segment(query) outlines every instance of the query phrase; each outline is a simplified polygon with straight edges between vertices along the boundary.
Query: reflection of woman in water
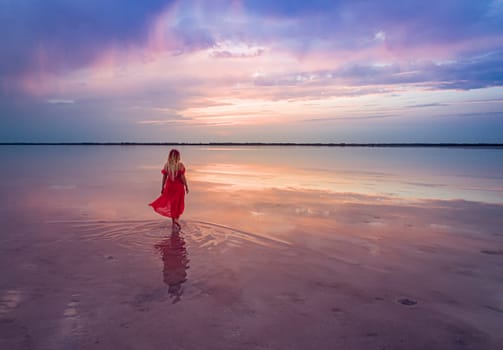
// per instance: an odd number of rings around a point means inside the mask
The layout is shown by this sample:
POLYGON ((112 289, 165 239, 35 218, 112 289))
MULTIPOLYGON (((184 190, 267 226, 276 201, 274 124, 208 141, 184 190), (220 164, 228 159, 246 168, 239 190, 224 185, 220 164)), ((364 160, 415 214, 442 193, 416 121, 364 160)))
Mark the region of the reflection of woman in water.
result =
POLYGON ((155 248, 159 250, 164 264, 163 271, 163 281, 169 286, 168 291, 169 295, 174 297, 173 304, 179 301, 183 292, 182 285, 186 280, 189 260, 188 258, 184 239, 177 233, 173 233, 170 237, 155 245, 155 248))
POLYGON ((188 185, 185 176, 185 168, 183 164, 180 160, 180 153, 177 149, 172 149, 169 154, 168 160, 161 171, 163 175, 161 189, 161 194, 156 200, 149 204, 158 213, 164 216, 171 217, 172 221, 173 229, 181 230, 179 220, 180 215, 184 212, 184 203, 185 193, 189 193, 188 185))

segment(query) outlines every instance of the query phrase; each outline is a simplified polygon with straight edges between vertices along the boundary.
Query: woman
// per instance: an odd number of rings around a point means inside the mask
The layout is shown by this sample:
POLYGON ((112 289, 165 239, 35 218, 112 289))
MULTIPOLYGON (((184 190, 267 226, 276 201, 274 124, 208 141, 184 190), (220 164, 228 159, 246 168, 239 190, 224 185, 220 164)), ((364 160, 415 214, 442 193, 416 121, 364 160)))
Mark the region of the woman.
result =
POLYGON ((181 229, 179 218, 184 210, 184 203, 185 193, 189 194, 189 190, 185 175, 185 168, 183 164, 180 160, 180 152, 175 149, 171 149, 168 159, 161 172, 163 174, 161 190, 161 195, 149 205, 158 213, 164 216, 171 217, 172 221, 173 229, 181 229))

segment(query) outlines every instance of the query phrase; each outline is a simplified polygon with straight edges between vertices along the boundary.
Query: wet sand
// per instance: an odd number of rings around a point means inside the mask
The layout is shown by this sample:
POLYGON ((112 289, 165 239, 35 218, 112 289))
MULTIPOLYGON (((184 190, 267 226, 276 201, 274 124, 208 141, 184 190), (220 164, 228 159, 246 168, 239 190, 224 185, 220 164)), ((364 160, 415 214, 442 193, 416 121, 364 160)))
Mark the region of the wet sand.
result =
MULTIPOLYGON (((418 179, 398 176, 400 183, 381 173, 373 177, 355 172, 341 180, 326 170, 322 175, 290 169, 277 175, 262 164, 246 171, 245 176, 258 169, 253 177, 240 176, 235 167, 213 166, 227 171, 212 175, 203 162, 188 162, 190 190, 180 232, 173 235, 169 221, 153 213, 147 203, 157 196, 160 179, 155 165, 143 167, 128 162, 135 151, 145 159, 158 160, 143 149, 114 150, 88 154, 88 149, 74 149, 69 156, 58 148, 53 155, 44 150, 36 156, 23 148, 15 156, 0 158, 8 166, 0 184, 0 349, 380 349, 503 349, 503 204, 497 202, 501 179, 489 176, 476 187, 478 177, 469 178, 469 187, 456 177, 458 185, 449 187, 448 178, 432 175, 431 183, 446 180, 446 184, 428 185, 425 197, 436 194, 441 198, 421 199, 416 192, 409 196, 364 192, 380 181, 389 183, 384 190, 409 191, 414 188, 404 184, 418 179), (301 182, 342 186, 343 180, 362 190, 358 193, 331 190, 303 187, 301 182), (493 202, 442 198, 448 194, 473 194, 473 198, 489 198, 493 202), (436 193, 435 188, 450 190, 436 193), (271 174, 259 172, 265 167, 271 174)), ((239 162, 225 154, 215 154, 227 163, 239 162)))

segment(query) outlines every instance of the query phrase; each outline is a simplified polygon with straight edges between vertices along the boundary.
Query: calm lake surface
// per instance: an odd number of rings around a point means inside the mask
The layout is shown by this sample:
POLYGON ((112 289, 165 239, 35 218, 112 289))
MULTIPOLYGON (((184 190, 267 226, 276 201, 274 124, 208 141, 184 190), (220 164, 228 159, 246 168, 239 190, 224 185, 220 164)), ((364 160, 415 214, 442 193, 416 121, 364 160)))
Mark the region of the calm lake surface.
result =
POLYGON ((170 146, 0 146, 0 348, 11 349, 176 349, 304 349, 309 348, 386 349, 502 349, 501 325, 503 320, 503 149, 462 148, 361 148, 269 146, 253 147, 179 146, 190 186, 180 234, 173 234, 169 219, 159 216, 147 205, 160 194, 162 168, 170 146))
MULTIPOLYGON (((180 146, 180 150, 187 169, 187 175, 193 191, 189 196, 186 217, 198 218, 199 203, 190 207, 190 200, 198 202, 199 197, 212 196, 216 202, 220 194, 233 192, 236 197, 243 190, 261 192, 274 189, 296 191, 320 191, 324 193, 355 194, 373 199, 402 200, 462 200, 497 204, 503 202, 503 149, 439 148, 350 148, 328 147, 243 147, 180 146)), ((1 146, 0 151, 0 192, 4 208, 26 208, 24 215, 28 216, 38 209, 72 209, 80 215, 96 215, 102 218, 144 218, 153 216, 149 208, 144 205, 158 195, 161 179, 160 170, 171 147, 147 146, 1 146)))

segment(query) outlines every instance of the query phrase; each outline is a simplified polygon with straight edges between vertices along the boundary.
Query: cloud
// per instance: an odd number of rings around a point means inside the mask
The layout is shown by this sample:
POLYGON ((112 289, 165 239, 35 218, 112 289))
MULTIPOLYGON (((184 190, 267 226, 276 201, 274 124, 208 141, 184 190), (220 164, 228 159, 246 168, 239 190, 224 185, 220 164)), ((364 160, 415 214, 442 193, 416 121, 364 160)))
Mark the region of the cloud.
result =
POLYGON ((216 50, 211 53, 211 56, 217 58, 250 58, 259 56, 263 54, 264 53, 264 49, 258 49, 254 51, 251 50, 247 52, 238 52, 226 50, 219 50, 221 51, 216 50))
POLYGON ((137 124, 148 125, 183 125, 188 122, 192 120, 192 118, 181 115, 172 110, 171 108, 165 109, 153 108, 149 114, 148 112, 150 118, 154 117, 155 119, 142 119, 137 121, 137 124))
POLYGON ((146 2, 131 1, 95 0, 58 1, 49 0, 45 1, 0 1, 2 43, 0 47, 0 76, 15 76, 32 71, 58 71, 62 69, 71 69, 88 63, 108 47, 133 45, 143 42, 147 36, 150 22, 157 13, 174 1, 167 0, 154 0, 146 2))
POLYGON ((75 100, 67 99, 51 99, 47 100, 47 103, 52 104, 71 104, 75 103, 75 100))
POLYGON ((408 106, 410 108, 420 108, 437 107, 441 107, 448 106, 448 104, 442 103, 429 103, 425 104, 419 104, 408 106))
MULTIPOLYGON (((215 46, 215 40, 209 28, 205 27, 204 21, 199 20, 197 17, 185 17, 178 20, 176 24, 172 27, 173 34, 178 42, 177 47, 178 45, 177 53, 179 54, 194 51, 201 50, 215 46)), ((168 26, 166 22, 166 26, 162 29, 168 30, 168 26)))
POLYGON ((400 47, 406 47, 415 46, 419 44, 444 43, 472 38, 501 35, 503 28, 501 18, 503 12, 499 1, 488 0, 474 1, 467 1, 449 0, 433 2, 414 0, 405 0, 398 2, 391 0, 369 1, 360 0, 348 1, 307 1, 289 0, 271 1, 264 0, 254 1, 243 1, 246 9, 261 16, 274 18, 279 21, 287 20, 299 29, 294 32, 296 39, 307 40, 318 38, 346 38, 345 45, 364 40, 364 36, 375 38, 375 33, 381 33, 378 37, 384 38, 391 46, 400 47))
POLYGON ((308 1, 290 0, 277 0, 273 1, 263 0, 244 0, 243 3, 244 7, 252 11, 262 15, 268 15, 284 17, 299 16, 307 14, 319 14, 327 11, 332 12, 342 6, 345 1, 329 0, 312 0, 308 1))
MULTIPOLYGON (((32 1, 28 7, 21 2, 1 2, 0 9, 4 19, 0 23, 0 32, 7 33, 0 48, 0 76, 9 80, 28 74, 44 78, 43 74, 50 74, 73 70, 93 64, 109 52, 117 52, 116 57, 142 57, 147 60, 157 59, 155 55, 164 51, 177 55, 209 50, 210 58, 254 58, 274 52, 283 52, 304 62, 316 60, 320 57, 332 60, 339 75, 352 75, 367 79, 385 77, 388 82, 392 80, 382 67, 372 67, 374 63, 385 62, 392 68, 400 65, 402 76, 395 76, 397 83, 420 81, 426 76, 403 76, 405 64, 417 65, 417 61, 457 60, 503 49, 503 13, 500 1, 467 1, 447 0, 430 4, 417 0, 391 1, 326 1, 322 0, 306 1, 289 0, 271 1, 259 0, 238 2, 227 0, 212 2, 156 0, 145 3, 133 1, 83 1, 63 2, 50 0, 45 2, 32 1), (347 60, 344 67, 337 67, 337 61, 347 60)), ((501 84, 498 59, 491 64, 488 58, 477 63, 462 61, 457 66, 433 67, 435 71, 456 78, 438 86, 442 88, 473 88, 501 84), (457 69, 466 71, 470 79, 457 79, 457 69), (490 77, 497 75, 491 83, 490 77)), ((257 84, 269 84, 268 80, 257 80, 257 84)), ((15 85, 4 82, 3 90, 15 85)))
POLYGON ((371 120, 398 117, 395 115, 390 115, 379 115, 357 116, 350 116, 338 117, 316 118, 306 119, 303 121, 310 122, 323 122, 340 121, 347 120, 352 121, 367 120, 371 120))
POLYGON ((375 40, 380 41, 385 41, 386 39, 386 33, 383 31, 377 31, 379 32, 375 33, 374 38, 375 40))
POLYGON ((474 57, 461 58, 451 64, 441 65, 437 65, 432 72, 438 74, 440 79, 443 79, 443 83, 439 81, 438 88, 457 89, 473 89, 494 86, 499 86, 503 85, 503 50, 482 55, 478 55, 474 57))
POLYGON ((420 84, 437 89, 458 89, 465 90, 503 85, 503 51, 499 51, 480 56, 470 57, 460 57, 456 60, 449 63, 429 61, 395 62, 388 64, 362 63, 349 63, 333 70, 325 70, 305 72, 295 72, 277 75, 258 76, 255 80, 255 84, 261 86, 285 86, 314 85, 327 87, 336 85, 353 86, 420 84))
POLYGON ((482 112, 478 113, 474 112, 470 113, 463 113, 449 114, 439 115, 435 118, 473 118, 477 119, 486 118, 499 118, 503 117, 503 111, 496 111, 494 112, 482 112))

